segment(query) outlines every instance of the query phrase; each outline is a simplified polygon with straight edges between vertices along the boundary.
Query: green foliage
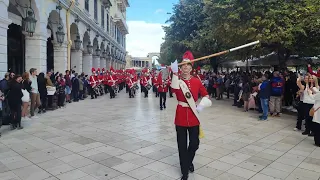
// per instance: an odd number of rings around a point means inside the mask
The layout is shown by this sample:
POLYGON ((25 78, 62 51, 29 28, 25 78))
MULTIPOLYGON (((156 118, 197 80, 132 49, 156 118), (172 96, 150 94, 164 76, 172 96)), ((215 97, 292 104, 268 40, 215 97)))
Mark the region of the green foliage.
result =
POLYGON ((182 54, 189 49, 194 53, 195 57, 207 55, 223 50, 231 48, 250 42, 257 40, 262 41, 261 45, 251 48, 247 48, 233 53, 226 56, 219 57, 209 62, 213 66, 217 66, 220 60, 233 59, 245 59, 252 55, 257 56, 277 52, 280 65, 285 67, 285 62, 290 55, 309 56, 320 55, 320 0, 185 0, 174 6, 174 12, 172 16, 168 21, 170 25, 164 28, 166 34, 165 41, 161 46, 161 62, 167 64, 176 59, 181 59, 182 54))

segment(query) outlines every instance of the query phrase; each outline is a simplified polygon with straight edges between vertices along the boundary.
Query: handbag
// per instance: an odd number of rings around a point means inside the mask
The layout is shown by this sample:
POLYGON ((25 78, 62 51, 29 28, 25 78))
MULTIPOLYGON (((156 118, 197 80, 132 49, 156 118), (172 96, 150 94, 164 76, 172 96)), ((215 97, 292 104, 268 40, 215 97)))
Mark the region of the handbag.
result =
POLYGON ((319 107, 315 109, 313 108, 315 107, 312 107, 309 112, 309 116, 313 117, 315 112, 319 110, 320 107, 319 107))
POLYGON ((20 99, 24 102, 29 102, 30 100, 30 95, 28 91, 24 89, 21 90, 23 94, 23 97, 20 99))

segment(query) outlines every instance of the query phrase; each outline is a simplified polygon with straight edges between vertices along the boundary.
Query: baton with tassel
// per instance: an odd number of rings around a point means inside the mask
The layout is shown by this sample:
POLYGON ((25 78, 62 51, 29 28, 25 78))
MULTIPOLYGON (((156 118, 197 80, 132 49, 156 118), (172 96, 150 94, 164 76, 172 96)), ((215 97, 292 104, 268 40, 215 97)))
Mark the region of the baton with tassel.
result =
MULTIPOLYGON (((255 45, 259 43, 260 43, 259 39, 258 41, 256 41, 246 44, 240 46, 227 50, 213 54, 206 56, 194 59, 194 60, 191 61, 194 62, 195 62, 203 60, 214 57, 226 54, 230 52, 236 51, 247 47, 255 45)), ((182 65, 190 63, 188 62, 182 62, 177 65, 182 65)))

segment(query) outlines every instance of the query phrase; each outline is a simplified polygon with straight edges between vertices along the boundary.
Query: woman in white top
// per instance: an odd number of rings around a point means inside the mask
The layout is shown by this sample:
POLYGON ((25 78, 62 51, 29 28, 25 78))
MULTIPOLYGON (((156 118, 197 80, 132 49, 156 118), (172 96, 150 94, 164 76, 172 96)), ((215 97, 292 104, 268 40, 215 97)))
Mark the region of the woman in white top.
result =
POLYGON ((312 121, 313 117, 309 115, 309 112, 310 110, 313 106, 315 102, 312 91, 313 92, 319 91, 319 87, 318 82, 316 77, 309 74, 308 73, 305 77, 305 81, 306 85, 302 85, 300 76, 299 78, 298 76, 297 83, 297 84, 301 91, 303 91, 303 102, 305 118, 306 123, 305 127, 305 131, 301 134, 306 135, 312 136, 315 134, 312 132, 313 128, 312 121))
MULTIPOLYGON (((320 97, 319 88, 318 90, 314 90, 312 87, 312 97, 314 98, 315 102, 313 108, 314 108, 314 112, 312 128, 313 128, 312 130, 314 134, 314 141, 316 146, 320 147, 320 97)), ((316 79, 315 75, 314 78, 315 79, 316 79)))

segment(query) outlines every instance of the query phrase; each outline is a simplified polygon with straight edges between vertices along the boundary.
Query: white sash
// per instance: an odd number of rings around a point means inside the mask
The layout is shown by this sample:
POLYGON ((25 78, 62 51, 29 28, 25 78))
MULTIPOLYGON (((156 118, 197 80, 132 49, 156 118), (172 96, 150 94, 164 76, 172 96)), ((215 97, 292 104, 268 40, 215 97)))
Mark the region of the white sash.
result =
POLYGON ((199 114, 197 110, 196 109, 196 104, 191 92, 190 91, 190 90, 187 85, 183 80, 179 80, 179 85, 187 101, 187 102, 192 110, 194 114, 197 118, 200 123, 200 121, 199 114), (189 98, 186 97, 187 92, 188 93, 190 93, 191 97, 189 98))

